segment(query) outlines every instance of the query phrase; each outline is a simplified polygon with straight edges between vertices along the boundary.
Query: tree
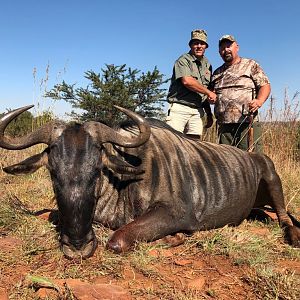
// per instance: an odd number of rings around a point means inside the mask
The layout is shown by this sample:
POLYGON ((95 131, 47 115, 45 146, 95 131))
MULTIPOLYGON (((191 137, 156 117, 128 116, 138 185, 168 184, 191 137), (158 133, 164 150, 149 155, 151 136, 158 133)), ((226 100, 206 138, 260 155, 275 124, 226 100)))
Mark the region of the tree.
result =
MULTIPOLYGON (((25 111, 11 122, 8 126, 6 130, 6 133, 13 136, 21 136, 27 133, 32 131, 33 117, 33 116, 30 111, 25 111)), ((4 113, 0 115, 1 118, 4 114, 4 113)), ((8 112, 12 111, 10 110, 12 109, 8 109, 8 112)))
POLYGON ((140 71, 136 69, 126 68, 125 64, 120 66, 110 65, 106 65, 106 69, 101 69, 102 75, 98 74, 91 70, 86 72, 84 77, 88 79, 91 83, 85 88, 80 87, 76 89, 74 85, 67 84, 64 80, 61 84, 56 85, 50 91, 46 93, 46 97, 52 98, 58 100, 64 100, 70 103, 73 108, 79 109, 84 112, 79 113, 72 111, 71 115, 80 121, 95 120, 104 122, 112 126, 124 118, 123 114, 116 110, 112 105, 118 105, 137 112, 143 116, 161 118, 163 117, 163 103, 166 97, 166 89, 160 87, 169 80, 163 80, 164 75, 155 67, 152 72, 149 71, 140 75, 140 71))
MULTIPOLYGON (((46 123, 54 119, 54 115, 50 112, 48 111, 44 111, 39 115, 35 118, 30 111, 25 111, 17 117, 7 126, 6 131, 7 134, 13 136, 22 136, 32 131, 46 123)), ((0 113, 0 119, 4 114, 6 113, 2 113, 1 115, 0 113)), ((8 112, 12 111, 9 108, 7 112, 8 112)))

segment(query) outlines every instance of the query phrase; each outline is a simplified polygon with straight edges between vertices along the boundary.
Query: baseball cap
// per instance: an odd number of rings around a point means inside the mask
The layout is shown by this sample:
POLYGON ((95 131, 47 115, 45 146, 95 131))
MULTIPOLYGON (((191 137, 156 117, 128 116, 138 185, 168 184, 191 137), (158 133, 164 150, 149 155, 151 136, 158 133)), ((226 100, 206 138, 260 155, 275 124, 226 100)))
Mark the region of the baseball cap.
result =
POLYGON ((228 40, 226 41, 236 42, 236 40, 234 36, 232 35, 223 35, 219 40, 219 47, 220 45, 223 41, 228 40))

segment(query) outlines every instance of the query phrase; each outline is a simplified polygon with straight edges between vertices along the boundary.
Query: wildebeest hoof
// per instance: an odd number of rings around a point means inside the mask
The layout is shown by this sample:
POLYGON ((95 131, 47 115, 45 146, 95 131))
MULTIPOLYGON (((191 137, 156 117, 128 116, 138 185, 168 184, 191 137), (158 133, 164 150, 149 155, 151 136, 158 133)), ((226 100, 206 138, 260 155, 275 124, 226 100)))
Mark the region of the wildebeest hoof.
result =
POLYGON ((118 254, 123 252, 122 249, 121 245, 117 242, 115 242, 109 241, 106 246, 107 249, 111 250, 116 253, 118 253, 118 254))
POLYGON ((114 234, 111 239, 108 242, 106 246, 107 249, 111 250, 116 253, 118 254, 123 253, 129 250, 130 246, 128 246, 124 240, 116 237, 115 236, 114 234))
POLYGON ((295 226, 289 226, 285 228, 285 238, 290 245, 294 247, 300 248, 300 228, 299 228, 295 226))
POLYGON ((122 231, 116 231, 109 240, 106 245, 106 248, 111 250, 116 253, 122 253, 128 251, 130 248, 131 244, 125 241, 124 236, 122 233, 122 231))

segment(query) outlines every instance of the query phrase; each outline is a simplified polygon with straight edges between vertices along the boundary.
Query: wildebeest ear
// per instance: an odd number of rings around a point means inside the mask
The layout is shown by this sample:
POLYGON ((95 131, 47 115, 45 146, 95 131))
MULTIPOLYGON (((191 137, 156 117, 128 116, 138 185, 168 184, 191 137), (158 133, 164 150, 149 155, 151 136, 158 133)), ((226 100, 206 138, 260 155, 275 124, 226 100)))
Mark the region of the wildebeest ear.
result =
POLYGON ((15 175, 31 174, 37 170, 41 167, 47 164, 48 158, 46 151, 43 151, 43 152, 32 156, 17 164, 3 168, 3 170, 7 173, 15 175))
POLYGON ((119 174, 123 174, 132 175, 132 174, 137 175, 144 173, 144 171, 137 167, 133 166, 127 162, 114 155, 110 154, 106 151, 103 151, 102 160, 103 164, 109 169, 119 174))

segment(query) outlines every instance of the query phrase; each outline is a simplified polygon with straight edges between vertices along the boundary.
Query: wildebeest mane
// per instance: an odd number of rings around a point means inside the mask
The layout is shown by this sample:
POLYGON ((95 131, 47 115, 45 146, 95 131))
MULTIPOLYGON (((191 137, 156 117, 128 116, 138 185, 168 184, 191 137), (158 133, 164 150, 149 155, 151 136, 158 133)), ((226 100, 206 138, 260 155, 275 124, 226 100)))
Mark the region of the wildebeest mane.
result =
MULTIPOLYGON (((171 131, 171 132, 180 136, 185 136, 184 134, 176 130, 165 122, 164 121, 152 118, 146 118, 147 121, 150 126, 150 127, 164 129, 171 131)), ((134 127, 134 128, 137 127, 135 123, 131 120, 127 119, 129 120, 122 121, 115 129, 120 128, 127 130, 134 127)))

